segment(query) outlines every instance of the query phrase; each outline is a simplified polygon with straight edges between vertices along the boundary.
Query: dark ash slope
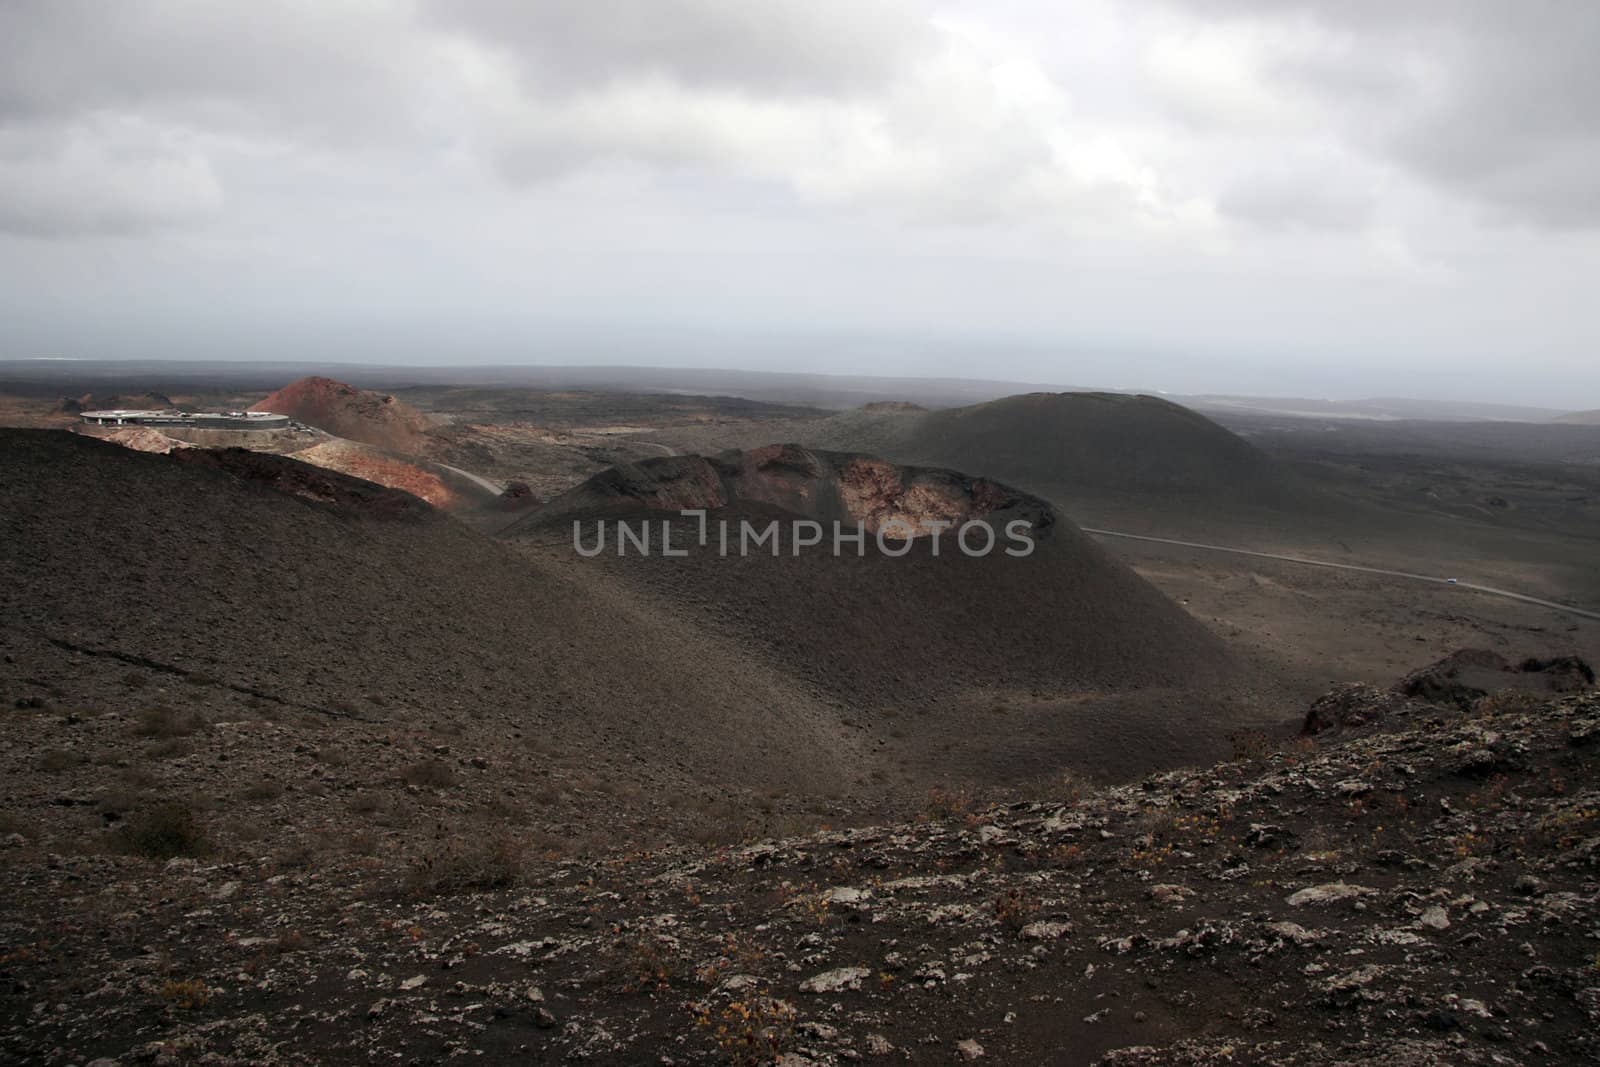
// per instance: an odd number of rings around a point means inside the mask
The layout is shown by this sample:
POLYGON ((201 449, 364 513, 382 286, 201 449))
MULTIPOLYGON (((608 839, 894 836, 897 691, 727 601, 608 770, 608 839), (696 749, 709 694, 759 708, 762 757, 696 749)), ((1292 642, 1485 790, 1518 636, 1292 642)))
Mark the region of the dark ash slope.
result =
POLYGON ((1252 688, 1218 639, 1038 498, 995 482, 938 470, 900 468, 869 457, 781 445, 718 456, 653 459, 598 476, 524 519, 513 533, 535 555, 564 556, 582 570, 605 573, 668 616, 755 652, 771 669, 793 676, 806 690, 850 708, 897 768, 969 769, 1010 778, 1072 763, 1118 777, 1141 767, 1204 758, 1248 713, 1252 688), (945 533, 938 556, 924 533, 903 557, 886 557, 870 542, 863 557, 847 544, 836 558, 829 543, 795 553, 787 534, 796 519, 863 525, 870 530, 892 518, 921 527, 935 518, 978 518, 1001 531, 991 554, 969 559, 945 533), (649 526, 658 549, 661 522, 673 523, 672 545, 690 550, 686 559, 618 553, 614 535, 595 559, 577 559, 571 544, 572 522, 580 522, 588 546, 601 519, 649 526), (737 549, 740 522, 761 528, 776 519, 785 535, 778 557, 765 547, 741 555, 737 549), (1020 518, 1032 525, 1034 551, 1020 559, 1003 552, 1005 524, 1020 518), (698 546, 698 522, 676 517, 679 508, 709 508, 710 543, 698 546), (721 555, 715 529, 727 522, 732 552, 721 555))
POLYGON ((744 662, 738 651, 655 619, 601 580, 585 581, 515 553, 406 495, 278 457, 229 452, 192 461, 145 454, 60 432, 2 431, 5 475, 0 481, 0 611, 7 621, 7 676, 40 680, 85 708, 128 699, 115 680, 135 667, 179 683, 167 699, 205 705, 249 694, 278 708, 404 727, 466 722, 537 734, 556 744, 730 782, 835 784, 856 768, 853 743, 833 712, 791 692, 787 680, 744 662), (760 729, 752 730, 751 707, 760 708, 760 729))

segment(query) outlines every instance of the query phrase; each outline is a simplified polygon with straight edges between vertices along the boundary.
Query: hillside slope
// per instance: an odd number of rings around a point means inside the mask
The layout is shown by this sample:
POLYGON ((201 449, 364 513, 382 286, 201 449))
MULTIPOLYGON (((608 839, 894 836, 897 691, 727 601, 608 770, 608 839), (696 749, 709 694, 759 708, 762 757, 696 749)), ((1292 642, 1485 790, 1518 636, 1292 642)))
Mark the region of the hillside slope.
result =
POLYGON ((339 437, 413 455, 425 450, 427 432, 434 426, 434 421, 417 409, 393 396, 361 390, 326 377, 311 376, 293 382, 252 405, 249 410, 282 414, 339 437))
POLYGON ((824 423, 818 438, 832 447, 874 447, 900 461, 947 466, 999 478, 1065 502, 1076 492, 1205 496, 1242 500, 1269 499, 1283 491, 1285 478, 1268 457, 1241 438, 1194 411, 1155 397, 1092 393, 1032 393, 966 407, 927 412, 881 405, 843 414, 824 423))
MULTIPOLYGON (((1325 744, 1313 741, 1105 790, 1061 782, 1026 801, 993 807, 950 800, 920 820, 757 840, 733 847, 684 847, 591 860, 532 860, 501 884, 398 894, 384 857, 331 856, 306 869, 261 862, 258 844, 193 863, 76 854, 63 846, 74 809, 48 805, 0 869, 0 943, 18 947, 0 960, 0 1058, 47 1062, 57 1049, 139 1063, 178 1048, 196 1060, 280 1065, 452 1059, 633 1065, 670 1058, 681 1065, 900 1063, 1094 1064, 1108 1067, 1559 1067, 1600 1057, 1600 978, 1592 933, 1600 919, 1600 701, 1590 695, 1461 711, 1439 707, 1325 744)), ((285 832, 266 822, 269 844, 285 832)))
POLYGON ((784 445, 711 456, 661 458, 606 472, 524 518, 508 534, 532 553, 564 556, 584 572, 605 572, 665 615, 761 654, 762 662, 848 708, 895 770, 917 776, 960 768, 982 778, 1014 779, 1070 764, 1113 776, 1214 755, 1240 723, 1261 721, 1250 706, 1262 679, 1247 678, 1218 639, 1038 498, 995 482, 935 469, 898 467, 870 457, 784 445), (994 552, 969 558, 947 532, 937 555, 926 532, 891 556, 870 542, 862 555, 848 543, 836 557, 830 541, 796 553, 787 532, 798 518, 873 530, 895 518, 926 531, 938 518, 954 524, 975 519, 996 530, 994 552), (654 530, 658 552, 619 554, 614 536, 594 559, 573 559, 572 523, 592 550, 600 520, 654 530), (739 552, 741 522, 759 531, 776 521, 785 535, 776 555, 766 546, 739 552), (1029 524, 1034 549, 1024 557, 1004 552, 1006 524, 1021 520, 1029 524), (698 520, 676 518, 678 508, 709 508, 707 544, 700 545, 698 520), (683 558, 662 557, 658 544, 663 520, 683 558), (716 529, 727 523, 730 550, 723 556, 716 529))
POLYGON ((362 722, 381 730, 440 729, 537 734, 548 746, 608 761, 640 761, 639 776, 698 774, 710 781, 770 785, 805 780, 832 789, 864 772, 836 712, 792 691, 787 679, 745 662, 738 650, 661 622, 600 580, 585 581, 512 552, 428 507, 412 496, 270 455, 197 449, 152 456, 58 431, 0 432, 8 469, 0 485, 0 611, 8 621, 3 681, 23 694, 113 710, 149 700, 119 683, 130 672, 158 680, 170 705, 253 716, 256 706, 362 722), (765 711, 759 740, 746 728, 752 701, 765 711))

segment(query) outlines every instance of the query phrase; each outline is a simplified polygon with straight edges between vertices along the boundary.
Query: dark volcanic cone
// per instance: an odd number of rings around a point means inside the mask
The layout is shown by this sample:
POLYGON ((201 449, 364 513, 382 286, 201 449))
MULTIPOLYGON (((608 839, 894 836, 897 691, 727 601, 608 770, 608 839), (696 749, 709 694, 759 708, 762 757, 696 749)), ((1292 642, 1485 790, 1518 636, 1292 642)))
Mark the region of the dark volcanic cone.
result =
POLYGON ((652 460, 603 472, 520 521, 511 533, 619 578, 657 603, 661 612, 763 651, 766 660, 838 701, 922 716, 939 707, 950 713, 941 725, 918 723, 919 729, 964 731, 971 743, 973 708, 1020 702, 1024 710, 1013 723, 986 725, 985 746, 1016 730, 1000 759, 1030 760, 1022 745, 1092 748, 1116 736, 1118 745, 1170 748, 1212 707, 1195 693, 1224 691, 1237 671, 1219 640, 1040 499, 991 480, 942 470, 898 466, 870 457, 777 445, 748 451, 652 460), (1028 523, 1034 549, 1025 556, 1009 555, 1002 535, 987 555, 967 556, 949 529, 935 542, 931 524, 975 521, 1001 532, 1015 520, 1028 523), (590 550, 600 521, 647 531, 654 554, 619 553, 613 536, 598 556, 579 560, 571 539, 574 522, 590 550), (776 520, 784 534, 776 556, 768 545, 740 552, 741 523, 758 529, 776 520), (817 520, 826 528, 822 544, 797 549, 789 535, 795 520, 817 520), (863 554, 847 542, 835 556, 830 533, 835 520, 852 533, 858 520, 869 530, 863 554), (882 552, 869 531, 903 522, 919 534, 882 552), (1138 706, 1119 705, 1113 717, 1075 700, 1138 692, 1138 706), (699 520, 677 516, 682 508, 707 509, 707 542, 699 543, 699 520), (662 524, 669 523, 672 546, 689 552, 682 559, 660 555, 662 524), (718 531, 727 523, 727 555, 718 531))
POLYGON ((529 532, 576 518, 740 506, 764 506, 823 523, 860 524, 871 534, 885 528, 899 539, 907 529, 917 536, 930 534, 939 523, 951 528, 976 519, 1003 525, 1002 520, 1024 520, 1043 537, 1055 523, 1055 514, 1047 502, 985 478, 974 478, 949 470, 898 466, 872 456, 807 449, 795 444, 783 444, 710 456, 679 456, 653 459, 608 469, 556 498, 511 530, 529 532))

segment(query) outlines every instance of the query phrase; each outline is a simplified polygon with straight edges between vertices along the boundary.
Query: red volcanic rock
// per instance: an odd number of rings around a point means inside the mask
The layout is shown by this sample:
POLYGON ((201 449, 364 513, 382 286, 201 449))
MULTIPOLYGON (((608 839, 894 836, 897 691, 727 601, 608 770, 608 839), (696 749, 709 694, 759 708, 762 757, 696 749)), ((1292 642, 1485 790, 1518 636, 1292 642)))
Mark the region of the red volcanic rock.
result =
POLYGON ((424 447, 427 432, 435 425, 428 416, 395 397, 358 389, 328 378, 313 376, 295 381, 253 405, 249 410, 281 414, 339 437, 405 453, 416 453, 424 447))
POLYGON ((542 502, 527 482, 514 480, 508 482, 504 490, 494 503, 499 510, 510 512, 523 511, 537 506, 542 502))
POLYGON ((1593 686, 1596 674, 1587 662, 1571 655, 1545 659, 1527 659, 1519 663, 1512 663, 1493 651, 1478 649, 1463 649, 1409 674, 1395 685, 1394 691, 1403 696, 1440 704, 1452 704, 1470 710, 1478 700, 1492 693, 1509 690, 1546 694, 1580 692, 1593 686))
POLYGON ((858 457, 848 461, 839 472, 839 491, 848 513, 871 531, 893 522, 897 531, 909 528, 913 537, 935 531, 940 523, 960 525, 1006 506, 1016 497, 1003 487, 986 479, 976 479, 968 483, 922 478, 904 468, 870 457, 858 457))
POLYGON ((860 523, 870 533, 884 528, 888 537, 909 529, 913 537, 929 533, 940 525, 956 526, 1011 507, 1037 517, 1040 529, 1049 524, 1050 509, 1044 502, 984 478, 972 478, 952 471, 900 466, 869 456, 813 450, 786 443, 709 456, 675 456, 622 465, 603 472, 555 499, 524 521, 537 526, 576 514, 651 510, 716 509, 735 504, 762 504, 823 522, 860 523))

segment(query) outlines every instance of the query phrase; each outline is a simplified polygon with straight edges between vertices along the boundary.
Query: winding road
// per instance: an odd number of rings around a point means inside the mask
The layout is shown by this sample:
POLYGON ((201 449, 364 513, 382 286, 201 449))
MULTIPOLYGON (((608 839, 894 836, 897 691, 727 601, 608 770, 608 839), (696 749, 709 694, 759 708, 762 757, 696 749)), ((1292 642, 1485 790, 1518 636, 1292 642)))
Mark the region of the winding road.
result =
POLYGON ((504 490, 503 486, 498 485, 486 478, 463 469, 445 464, 439 462, 437 466, 471 481, 495 496, 499 496, 504 490))
POLYGON ((661 455, 666 456, 675 456, 679 454, 675 449, 670 446, 656 442, 637 440, 630 440, 630 442, 636 446, 652 448, 661 450, 661 455))
POLYGON ((1093 528, 1083 527, 1084 532, 1101 537, 1111 537, 1268 559, 1333 569, 1401 578, 1450 586, 1523 602, 1594 620, 1600 620, 1600 613, 1515 592, 1444 577, 1294 556, 1093 528))

